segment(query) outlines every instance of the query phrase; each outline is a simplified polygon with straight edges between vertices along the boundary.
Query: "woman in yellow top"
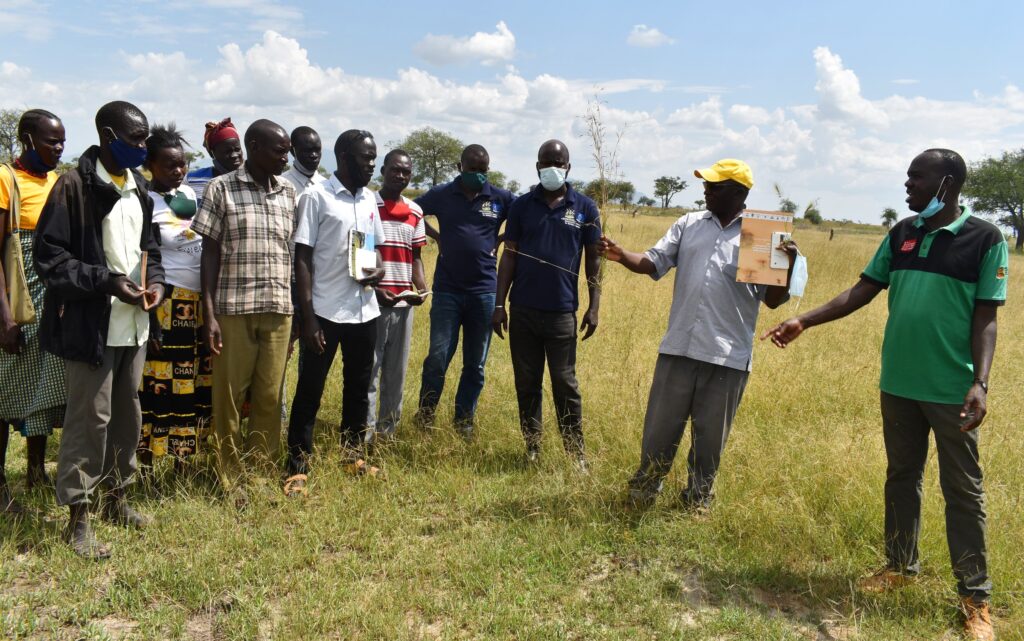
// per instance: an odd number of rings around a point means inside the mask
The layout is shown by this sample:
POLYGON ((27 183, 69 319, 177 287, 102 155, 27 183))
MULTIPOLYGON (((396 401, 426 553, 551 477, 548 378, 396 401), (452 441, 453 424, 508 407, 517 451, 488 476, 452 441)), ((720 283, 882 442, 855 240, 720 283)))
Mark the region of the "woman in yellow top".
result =
MULTIPOLYGON (((18 513, 23 508, 12 498, 4 472, 10 425, 18 429, 27 439, 27 484, 29 488, 48 483, 44 466, 47 436, 63 421, 65 401, 64 366, 62 360, 39 349, 38 323, 19 326, 13 320, 7 296, 0 294, 0 513, 18 513)), ((33 266, 33 239, 37 221, 57 177, 55 172, 64 148, 65 130, 59 118, 46 110, 32 109, 24 113, 19 120, 17 133, 23 152, 12 164, 0 167, 0 213, 3 243, 19 241, 24 258, 25 276, 38 317, 42 315, 44 288, 33 266), (14 181, 19 195, 17 233, 12 233, 11 216, 14 181)), ((0 291, 6 292, 6 275, 0 260, 0 291)))

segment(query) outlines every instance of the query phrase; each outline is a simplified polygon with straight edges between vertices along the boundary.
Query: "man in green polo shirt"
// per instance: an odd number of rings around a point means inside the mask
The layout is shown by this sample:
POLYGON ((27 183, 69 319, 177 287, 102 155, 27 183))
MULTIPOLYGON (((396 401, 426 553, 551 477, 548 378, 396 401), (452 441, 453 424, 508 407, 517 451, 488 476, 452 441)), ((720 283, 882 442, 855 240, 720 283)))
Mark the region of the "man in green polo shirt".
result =
POLYGON ((941 485, 946 503, 947 539, 965 620, 965 631, 970 639, 993 639, 988 603, 991 590, 986 561, 984 496, 978 452, 978 428, 986 414, 987 383, 995 346, 997 308, 1005 302, 1008 273, 1008 245, 997 227, 971 215, 968 208, 959 205, 959 194, 966 178, 966 164, 955 151, 931 148, 915 158, 908 169, 906 185, 908 207, 917 214, 894 225, 861 276, 860 281, 825 305, 779 324, 763 336, 783 348, 808 328, 844 317, 870 302, 882 290, 888 288, 889 315, 883 344, 880 386, 884 439, 888 464, 885 496, 886 568, 860 581, 861 590, 879 592, 907 584, 920 571, 917 544, 920 525, 921 491, 930 430, 935 432, 941 485))

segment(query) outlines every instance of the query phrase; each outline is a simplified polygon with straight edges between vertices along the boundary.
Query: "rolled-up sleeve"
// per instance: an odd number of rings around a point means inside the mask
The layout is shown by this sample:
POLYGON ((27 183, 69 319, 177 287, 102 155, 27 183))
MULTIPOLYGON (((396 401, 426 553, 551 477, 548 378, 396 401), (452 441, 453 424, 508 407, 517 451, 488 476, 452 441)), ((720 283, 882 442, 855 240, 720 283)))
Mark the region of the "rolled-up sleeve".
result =
POLYGON ((685 225, 685 216, 679 218, 656 244, 645 252, 646 257, 655 264, 655 272, 651 274, 652 279, 657 280, 661 278, 677 265, 679 248, 685 225))

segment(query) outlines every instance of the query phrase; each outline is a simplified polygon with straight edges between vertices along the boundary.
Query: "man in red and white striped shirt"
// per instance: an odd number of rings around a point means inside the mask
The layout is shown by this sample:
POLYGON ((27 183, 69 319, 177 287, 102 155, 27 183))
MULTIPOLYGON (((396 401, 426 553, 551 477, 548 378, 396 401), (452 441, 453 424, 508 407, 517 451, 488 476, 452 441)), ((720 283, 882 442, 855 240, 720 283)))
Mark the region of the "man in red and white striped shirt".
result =
POLYGON ((401 415, 402 399, 413 326, 413 308, 423 303, 427 291, 420 252, 426 241, 423 213, 418 204, 400 195, 410 182, 413 162, 405 151, 396 148, 385 156, 382 171, 382 187, 377 196, 378 209, 385 236, 377 246, 381 253, 385 274, 376 288, 376 295, 381 308, 381 315, 378 319, 376 350, 369 388, 368 436, 392 437, 401 415), (377 412, 378 391, 381 406, 377 412))

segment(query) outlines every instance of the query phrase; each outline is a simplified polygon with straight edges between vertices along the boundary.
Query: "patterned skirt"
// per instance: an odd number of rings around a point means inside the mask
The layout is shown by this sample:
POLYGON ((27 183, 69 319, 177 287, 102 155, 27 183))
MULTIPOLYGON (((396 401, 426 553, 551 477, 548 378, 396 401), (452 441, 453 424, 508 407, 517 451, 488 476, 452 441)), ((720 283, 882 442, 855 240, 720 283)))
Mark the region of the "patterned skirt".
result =
POLYGON ((44 287, 33 266, 33 248, 34 232, 22 229, 14 240, 20 240, 25 264, 26 279, 37 317, 36 323, 21 326, 21 332, 24 339, 20 354, 10 355, 0 349, 0 419, 12 424, 25 436, 36 436, 47 435, 62 424, 65 412, 66 396, 64 377, 65 366, 63 360, 40 349, 38 337, 39 321, 43 312, 44 287))
POLYGON ((211 414, 211 358, 205 343, 200 292, 178 287, 170 287, 169 294, 155 311, 162 331, 162 346, 159 354, 149 353, 145 364, 139 397, 142 409, 142 427, 139 450, 150 450, 155 457, 170 453, 181 459, 196 452, 200 442, 206 435, 211 414))

